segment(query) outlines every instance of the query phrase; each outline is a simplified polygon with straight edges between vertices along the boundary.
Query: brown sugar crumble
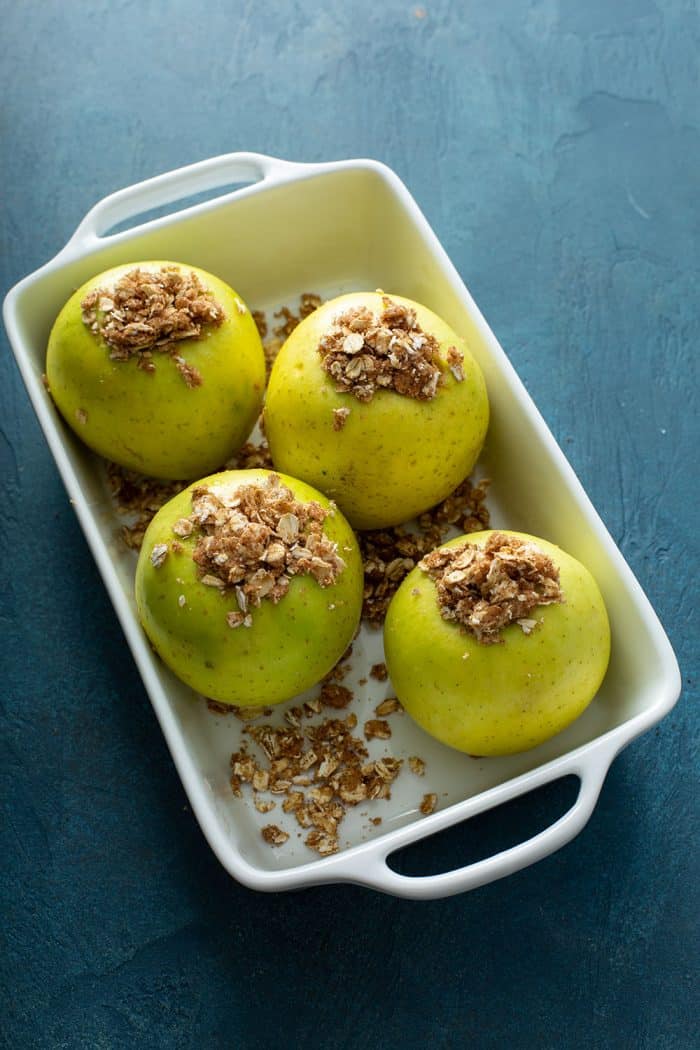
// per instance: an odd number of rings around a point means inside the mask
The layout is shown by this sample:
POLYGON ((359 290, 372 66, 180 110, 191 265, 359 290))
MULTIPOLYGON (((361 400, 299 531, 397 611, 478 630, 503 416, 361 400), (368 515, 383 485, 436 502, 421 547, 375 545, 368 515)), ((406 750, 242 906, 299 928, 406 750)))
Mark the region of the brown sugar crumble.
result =
POLYGON ((517 622, 528 635, 538 623, 527 615, 538 606, 563 602, 564 598, 559 584, 559 572, 553 561, 535 543, 495 531, 482 547, 466 542, 457 547, 436 550, 422 559, 419 566, 436 584, 438 605, 443 619, 458 624, 484 645, 502 642, 501 630, 517 622))
MULTIPOLYGON (((419 326, 415 310, 384 295, 382 312, 378 317, 367 307, 350 308, 337 316, 331 329, 320 341, 318 348, 323 368, 334 381, 338 392, 352 394, 361 402, 370 402, 378 389, 387 389, 417 400, 432 400, 443 382, 438 340, 419 326)), ((456 379, 460 380, 462 354, 452 346, 448 363, 456 379)))
POLYGON ((192 514, 187 518, 178 520, 172 529, 176 535, 183 536, 188 522, 197 538, 191 555, 199 570, 201 583, 235 597, 236 608, 228 612, 226 618, 230 628, 252 625, 252 608, 259 607, 263 598, 278 603, 288 591, 291 578, 298 575, 309 574, 323 587, 331 586, 345 567, 336 545, 323 533, 323 524, 330 512, 314 501, 302 503, 297 500, 274 472, 264 482, 239 485, 230 495, 199 486, 192 491, 192 514))
POLYGON ((373 665, 370 670, 370 677, 378 681, 383 682, 387 680, 388 676, 388 671, 385 663, 381 662, 373 665))
POLYGON ((390 529, 360 532, 358 536, 364 565, 364 587, 363 618, 372 625, 382 624, 392 597, 405 577, 423 557, 442 544, 449 530, 454 526, 462 533, 474 532, 489 528, 489 513, 485 503, 489 483, 486 479, 475 485, 466 479, 445 500, 419 517, 416 530, 409 531, 405 526, 397 526, 390 529))
POLYGON ((98 287, 87 294, 81 302, 83 323, 106 343, 112 360, 123 362, 135 357, 138 367, 149 373, 155 372, 154 352, 165 353, 172 357, 183 381, 191 388, 202 384, 202 375, 177 352, 177 344, 184 339, 201 339, 205 326, 219 327, 225 319, 224 311, 210 290, 206 289, 195 272, 170 265, 153 272, 136 267, 128 271, 110 288, 98 287))

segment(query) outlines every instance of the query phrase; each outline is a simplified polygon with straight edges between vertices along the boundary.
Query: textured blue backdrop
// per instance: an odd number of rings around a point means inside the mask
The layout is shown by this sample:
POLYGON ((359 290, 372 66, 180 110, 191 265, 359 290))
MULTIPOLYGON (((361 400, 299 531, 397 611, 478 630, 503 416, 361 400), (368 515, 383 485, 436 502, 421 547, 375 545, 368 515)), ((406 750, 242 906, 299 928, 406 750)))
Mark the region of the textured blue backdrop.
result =
MULTIPOLYGON (((685 695, 670 717, 616 760, 590 824, 572 845, 526 872, 458 899, 417 905, 342 886, 268 898, 239 887, 222 872, 199 832, 5 344, 0 361, 3 510, 2 629, 0 1042, 10 1048, 223 1047, 345 1047, 688 1048, 697 1046, 697 866, 696 517, 700 237, 699 9, 696 0, 520 0, 339 3, 91 0, 2 0, 2 243, 0 282, 3 289, 56 253, 93 202, 119 187, 206 156, 244 148, 308 161, 367 155, 387 161, 407 182, 494 328, 670 632, 685 675, 685 695)), ((445 864, 459 862, 468 834, 456 829, 438 847, 445 864)), ((517 830, 523 810, 504 816, 506 830, 517 830)))

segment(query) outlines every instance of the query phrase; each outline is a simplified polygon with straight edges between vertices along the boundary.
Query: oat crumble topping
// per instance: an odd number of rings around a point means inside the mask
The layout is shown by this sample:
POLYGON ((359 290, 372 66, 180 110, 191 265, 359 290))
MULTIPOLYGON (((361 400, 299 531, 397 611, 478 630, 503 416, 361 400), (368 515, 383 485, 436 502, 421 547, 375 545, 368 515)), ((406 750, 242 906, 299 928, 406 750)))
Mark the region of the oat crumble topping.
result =
POLYGON ((168 548, 167 544, 155 544, 151 552, 150 561, 155 568, 161 567, 164 563, 168 554, 168 548))
POLYGON ((201 385, 202 378, 196 367, 189 365, 177 351, 177 344, 183 339, 200 339, 205 326, 219 327, 225 319, 224 311, 210 290, 206 289, 195 272, 171 265, 162 267, 157 271, 147 271, 137 267, 127 272, 110 288, 98 287, 89 292, 81 302, 82 322, 96 335, 100 336, 108 346, 111 360, 125 361, 135 357, 139 368, 151 373, 155 371, 154 351, 171 355, 185 383, 192 388, 201 385))
POLYGON ((485 480, 475 486, 467 479, 441 503, 419 517, 417 530, 411 532, 404 526, 397 526, 390 529, 360 532, 358 536, 364 567, 364 586, 363 619, 374 626, 382 623, 392 597, 405 577, 425 555, 442 544, 451 527, 455 527, 464 533, 480 531, 489 527, 489 514, 485 501, 489 482, 485 480))
POLYGON ((370 670, 370 677, 378 681, 383 682, 387 680, 388 676, 388 670, 385 663, 381 662, 373 665, 370 670))
POLYGON ((205 487, 196 487, 192 493, 192 513, 188 519, 179 519, 172 528, 176 535, 183 535, 185 520, 190 522, 197 534, 192 556, 199 569, 201 583, 235 597, 237 607, 226 614, 227 623, 232 628, 252 626, 252 611, 266 598, 277 604, 288 591, 291 577, 308 573, 324 588, 334 584, 345 565, 335 545, 323 532, 323 524, 330 513, 315 502, 301 503, 273 472, 265 481, 240 485, 231 495, 219 495, 205 487))
MULTIPOLYGON (((382 312, 378 318, 368 307, 349 308, 337 316, 330 331, 320 339, 318 348, 324 370, 335 382, 337 392, 353 394, 360 402, 370 402, 378 389, 389 389, 416 400, 432 400, 443 380, 440 364, 438 340, 419 326, 414 309, 382 295, 382 312)), ((462 354, 453 346, 449 352, 448 362, 456 379, 460 380, 462 354)))
POLYGON ((464 381, 464 374, 463 365, 464 355, 453 346, 448 349, 447 356, 448 365, 455 379, 459 382, 464 381))
POLYGON ((482 547, 466 542, 457 547, 435 550, 422 559, 419 566, 436 584, 438 602, 443 619, 457 623, 484 645, 502 642, 501 630, 512 623, 518 623, 527 635, 538 623, 527 615, 538 606, 563 602, 564 598, 559 583, 559 572, 553 561, 534 543, 495 531, 482 547))

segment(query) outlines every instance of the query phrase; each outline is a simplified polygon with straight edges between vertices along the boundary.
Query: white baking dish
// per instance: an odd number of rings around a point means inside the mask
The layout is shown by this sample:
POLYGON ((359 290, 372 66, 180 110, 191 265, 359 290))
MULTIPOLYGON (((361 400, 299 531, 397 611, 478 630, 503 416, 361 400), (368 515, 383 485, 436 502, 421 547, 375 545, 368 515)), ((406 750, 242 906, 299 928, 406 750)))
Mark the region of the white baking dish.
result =
MULTIPOLYGON (((193 809, 210 844, 226 869, 241 882, 263 891, 337 881, 354 882, 405 897, 434 898, 473 888, 532 864, 570 840, 588 821, 613 756, 624 746, 663 717, 679 697, 680 678, 676 660, 661 625, 499 345, 419 209, 397 176, 383 165, 367 160, 320 164, 293 164, 254 154, 232 154, 165 174, 107 197, 90 211, 64 249, 49 263, 19 283, 6 297, 4 320, 26 386, 137 663, 193 809), (423 781, 403 773, 394 785, 392 801, 372 804, 384 820, 378 829, 356 812, 342 824, 344 850, 320 860, 295 838, 282 849, 269 849, 258 834, 262 819, 248 802, 233 797, 228 784, 228 758, 241 728, 236 718, 215 718, 155 658, 137 622, 133 596, 133 554, 120 546, 99 460, 81 446, 56 414, 41 381, 48 332, 61 306, 77 285, 110 265, 147 258, 176 259, 206 268, 232 284, 254 308, 269 309, 310 290, 328 296, 347 290, 383 288, 424 302, 465 336, 486 374, 493 417, 480 469, 493 480, 489 501, 494 524, 544 536, 580 558, 597 577, 609 609, 613 638, 612 659, 604 685, 583 718, 552 740, 525 755, 479 761, 453 752, 425 736, 406 716, 393 718, 392 754, 423 756, 429 769, 423 781), (397 849, 569 773, 581 780, 574 806, 546 830, 504 852, 439 875, 412 879, 392 871, 386 860, 397 849), (109 230, 150 210, 234 183, 247 183, 214 199, 112 235, 109 230), (417 808, 424 791, 438 793, 439 810, 424 818, 417 808)), ((360 664, 380 660, 381 636, 364 630, 356 646, 360 664)), ((359 691, 360 717, 390 690, 373 684, 359 691)))

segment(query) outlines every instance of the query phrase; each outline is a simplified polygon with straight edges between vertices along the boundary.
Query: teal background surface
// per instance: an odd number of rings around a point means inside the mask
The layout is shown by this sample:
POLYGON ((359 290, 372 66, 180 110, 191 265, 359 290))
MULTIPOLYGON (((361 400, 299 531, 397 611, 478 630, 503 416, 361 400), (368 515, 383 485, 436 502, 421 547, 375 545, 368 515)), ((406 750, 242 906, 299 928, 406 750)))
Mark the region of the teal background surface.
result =
MULTIPOLYGON (((1 291, 59 251, 91 204, 117 188, 199 159, 233 150, 255 150, 301 161, 371 155, 391 165, 407 183, 502 343, 666 626, 684 673, 684 696, 669 717, 615 760, 590 824, 573 843, 533 868, 462 897, 416 904, 343 885, 269 897, 239 887, 220 868, 199 831, 3 337, 0 359, 0 454, 2 458, 2 678, 0 745, 0 1045, 10 1048, 341 1048, 616 1048, 697 1048, 698 840, 697 576, 698 346, 700 339, 700 8, 695 0, 554 0, 297 2, 2 0, 1 291)), ((457 828, 400 861, 405 870, 447 869, 544 824, 562 804, 562 792, 550 790, 470 827, 457 828)))

